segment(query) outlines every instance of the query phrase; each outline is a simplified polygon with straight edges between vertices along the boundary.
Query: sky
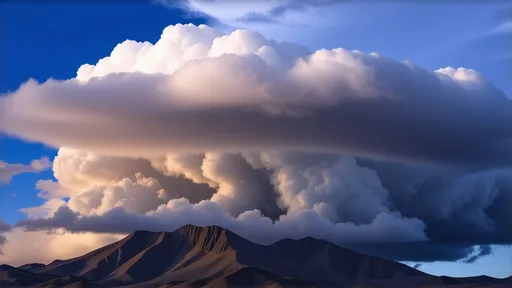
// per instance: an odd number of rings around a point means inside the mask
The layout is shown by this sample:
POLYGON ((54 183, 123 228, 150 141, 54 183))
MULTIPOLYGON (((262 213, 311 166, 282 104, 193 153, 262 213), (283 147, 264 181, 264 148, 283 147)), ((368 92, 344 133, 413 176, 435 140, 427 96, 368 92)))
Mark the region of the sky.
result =
POLYGON ((161 1, 60 2, 0 1, 1 36, 0 111, 0 244, 4 243, 0 262, 19 264, 76 256, 111 242, 137 229, 161 230, 189 223, 201 225, 220 224, 256 242, 267 243, 283 238, 312 236, 413 265, 429 273, 457 276, 486 275, 504 278, 512 273, 512 227, 510 223, 512 199, 511 136, 512 55, 508 49, 512 34, 512 7, 502 0, 479 4, 474 1, 396 1, 381 3, 374 1, 257 1, 161 1))

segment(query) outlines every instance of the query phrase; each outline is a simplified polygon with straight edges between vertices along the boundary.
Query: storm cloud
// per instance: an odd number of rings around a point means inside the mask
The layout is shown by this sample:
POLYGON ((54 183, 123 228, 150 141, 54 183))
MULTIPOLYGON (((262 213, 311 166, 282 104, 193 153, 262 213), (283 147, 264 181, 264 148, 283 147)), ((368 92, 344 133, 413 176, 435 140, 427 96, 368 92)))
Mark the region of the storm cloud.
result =
MULTIPOLYGON (((98 199, 92 202, 88 192, 78 193, 47 217, 23 220, 16 224, 30 231, 65 229, 72 232, 129 233, 137 230, 170 231, 185 224, 203 225, 217 225, 228 228, 253 241, 265 244, 284 238, 317 237, 364 252, 402 261, 444 261, 464 260, 470 262, 489 253, 478 253, 479 245, 512 244, 512 228, 509 221, 512 202, 512 170, 493 170, 485 172, 469 172, 463 169, 437 169, 433 166, 378 162, 333 154, 287 153, 267 153, 194 155, 167 158, 167 165, 158 167, 163 174, 176 173, 188 165, 188 174, 196 183, 209 182, 212 187, 217 187, 212 195, 192 204, 188 199, 195 194, 194 190, 187 190, 179 195, 174 194, 166 203, 160 197, 158 181, 151 178, 136 182, 126 179, 118 183, 111 183, 97 191, 98 199), (138 194, 145 201, 133 201, 138 194), (107 191, 122 191, 115 194, 107 191)), ((100 156, 76 158, 89 159, 82 167, 95 167, 96 171, 102 171, 101 163, 109 163, 100 156)), ((64 167, 71 151, 62 151, 54 162, 64 167)), ((94 170, 71 172, 83 179, 94 170)), ((112 162, 120 161, 108 156, 112 162)))
POLYGON ((65 229, 71 232, 128 233, 138 230, 169 231, 186 224, 223 226, 258 243, 270 243, 279 239, 311 236, 324 239, 369 253, 404 261, 464 260, 469 263, 489 253, 490 244, 512 244, 511 210, 512 204, 512 101, 475 70, 448 67, 430 71, 408 62, 401 62, 379 55, 341 49, 310 51, 296 44, 274 42, 255 32, 238 30, 228 35, 206 26, 177 25, 167 27, 157 43, 126 41, 116 46, 111 54, 94 65, 81 65, 74 80, 27 81, 17 90, 1 98, 0 130, 14 136, 61 148, 52 164, 56 181, 42 180, 36 183, 45 204, 23 210, 30 216, 15 225, 30 231, 65 229))

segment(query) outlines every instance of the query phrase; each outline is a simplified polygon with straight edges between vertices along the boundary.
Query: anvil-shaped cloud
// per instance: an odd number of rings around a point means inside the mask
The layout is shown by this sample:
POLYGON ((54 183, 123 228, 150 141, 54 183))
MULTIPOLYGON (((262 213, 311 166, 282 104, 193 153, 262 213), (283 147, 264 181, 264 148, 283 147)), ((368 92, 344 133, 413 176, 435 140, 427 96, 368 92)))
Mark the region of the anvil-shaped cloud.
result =
POLYGON ((448 67, 431 72, 408 62, 401 62, 378 55, 340 49, 314 51, 289 43, 278 43, 254 32, 241 30, 226 34, 206 26, 178 25, 166 27, 157 43, 126 41, 115 47, 111 54, 94 65, 82 65, 75 79, 37 82, 31 80, 1 99, 0 128, 8 134, 61 147, 52 167, 58 182, 40 181, 41 197, 49 200, 42 206, 25 210, 33 217, 17 224, 27 230, 61 229, 77 232, 127 233, 137 229, 166 230, 190 223, 198 225, 215 224, 228 228, 258 242, 271 242, 284 237, 314 236, 400 260, 453 260, 470 256, 473 245, 484 245, 477 251, 489 251, 485 245, 512 243, 512 227, 509 221, 512 198, 512 101, 474 70, 448 67))
POLYGON ((512 102, 474 70, 446 68, 431 72, 407 62, 400 62, 377 55, 339 49, 309 53, 303 47, 271 41, 256 33, 238 30, 227 36, 206 26, 178 25, 166 28, 157 44, 126 41, 115 48, 110 56, 100 60, 96 65, 83 65, 78 71, 77 78, 65 81, 51 80, 41 84, 31 80, 2 100, 1 129, 10 134, 60 147, 66 146, 113 154, 136 156, 153 156, 171 152, 290 150, 345 152, 366 156, 470 165, 506 165, 512 163, 512 102))

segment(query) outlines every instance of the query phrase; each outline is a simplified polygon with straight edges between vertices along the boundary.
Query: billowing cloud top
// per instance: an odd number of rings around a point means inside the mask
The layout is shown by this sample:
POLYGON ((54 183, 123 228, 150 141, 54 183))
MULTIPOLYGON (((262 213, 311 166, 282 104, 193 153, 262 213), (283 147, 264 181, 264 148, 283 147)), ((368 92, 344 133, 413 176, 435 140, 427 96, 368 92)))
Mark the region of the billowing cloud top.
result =
POLYGON ((126 41, 116 46, 110 56, 103 58, 95 65, 84 64, 78 71, 76 79, 61 81, 52 79, 40 84, 32 80, 25 83, 16 91, 3 98, 0 129, 10 134, 60 147, 65 146, 113 154, 136 156, 152 156, 169 152, 246 151, 263 149, 348 152, 366 156, 462 164, 489 165, 507 165, 512 161, 511 137, 512 133, 512 101, 474 70, 448 67, 431 72, 408 62, 400 62, 378 55, 340 49, 318 51, 311 53, 301 46, 269 40, 254 32, 239 30, 227 35, 203 25, 197 27, 189 24, 166 27, 157 43, 126 41))
POLYGON ((158 43, 126 41, 116 46, 110 55, 91 65, 80 66, 75 79, 36 82, 31 80, 1 99, 0 130, 15 136, 61 147, 53 165, 56 182, 43 180, 36 183, 46 201, 42 206, 23 209, 30 217, 15 225, 30 230, 63 229, 75 232, 128 233, 138 229, 171 230, 185 224, 222 226, 262 244, 288 237, 314 236, 373 253, 401 260, 456 260, 490 253, 487 245, 512 243, 512 227, 510 223, 512 199, 512 173, 509 167, 512 161, 512 101, 474 70, 449 67, 430 72, 409 62, 401 62, 378 55, 340 49, 312 51, 298 45, 270 40, 257 33, 241 30, 226 34, 206 26, 178 25, 165 28, 158 43), (474 244, 482 246, 471 255, 474 244))

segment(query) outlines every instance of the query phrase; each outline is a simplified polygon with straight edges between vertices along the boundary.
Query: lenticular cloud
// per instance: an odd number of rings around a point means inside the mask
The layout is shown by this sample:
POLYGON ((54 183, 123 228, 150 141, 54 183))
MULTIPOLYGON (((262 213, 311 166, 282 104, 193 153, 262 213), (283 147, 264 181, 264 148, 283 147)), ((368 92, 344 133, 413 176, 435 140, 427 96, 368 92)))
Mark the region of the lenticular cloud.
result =
POLYGON ((31 217, 16 224, 29 230, 65 229, 73 232, 128 233, 138 229, 171 230, 185 224, 220 225, 257 242, 267 243, 287 237, 318 237, 393 259, 425 261, 464 259, 471 256, 473 245, 512 244, 512 227, 510 223, 512 199, 512 173, 509 167, 512 161, 512 102, 475 70, 449 67, 430 72, 409 62, 401 62, 379 55, 341 49, 311 51, 299 45, 270 40, 257 33, 241 30, 226 34, 206 26, 189 25, 167 26, 157 43, 126 41, 117 45, 109 56, 92 65, 81 65, 75 79, 61 80, 50 79, 42 84, 30 79, 17 90, 1 98, 0 129, 11 135, 61 147, 52 165, 57 181, 41 180, 37 184, 46 203, 39 207, 30 207, 24 210, 31 217))

